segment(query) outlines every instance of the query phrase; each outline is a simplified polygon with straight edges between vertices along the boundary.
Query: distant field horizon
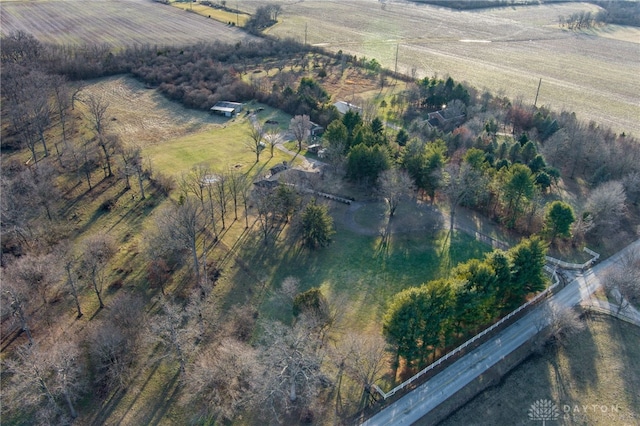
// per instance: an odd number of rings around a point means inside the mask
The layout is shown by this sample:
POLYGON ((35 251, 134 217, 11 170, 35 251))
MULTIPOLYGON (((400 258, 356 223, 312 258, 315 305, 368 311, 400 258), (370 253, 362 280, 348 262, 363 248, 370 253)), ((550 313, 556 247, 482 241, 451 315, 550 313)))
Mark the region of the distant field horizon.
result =
MULTIPOLYGON (((570 31, 559 27, 558 18, 583 10, 595 12, 599 7, 585 2, 461 11, 401 1, 360 0, 345 2, 334 0, 307 0, 303 2, 257 0, 243 2, 241 8, 251 12, 261 5, 273 2, 282 6, 278 24, 266 31, 269 35, 282 38, 288 37, 333 51, 341 50, 359 57, 375 58, 385 67, 418 77, 450 76, 471 86, 529 104, 534 104, 538 82, 542 79, 537 105, 575 112, 580 120, 591 121, 611 127, 614 131, 640 137, 640 28, 608 26, 582 31, 570 31)), ((58 2, 44 0, 39 2, 2 1, 2 34, 20 29, 30 32, 42 41, 62 44, 107 43, 117 48, 129 44, 182 44, 218 40, 229 43, 253 38, 241 30, 199 15, 158 3, 136 0, 82 3, 77 0, 58 2)))
MULTIPOLYGON (((542 79, 537 105, 575 112, 579 119, 609 126, 616 131, 640 137, 640 28, 608 26, 582 31, 571 31, 559 27, 557 18, 581 11, 596 12, 600 8, 589 3, 570 3, 460 11, 403 1, 388 1, 383 4, 374 0, 360 0, 345 2, 334 0, 307 0, 303 2, 285 2, 277 24, 266 32, 272 36, 287 37, 331 50, 375 58, 389 69, 396 69, 396 51, 398 71, 410 75, 414 69, 417 76, 451 76, 457 81, 465 81, 480 90, 486 90, 534 104, 538 82, 542 79)), ((250 2, 256 7, 269 1, 250 2)))

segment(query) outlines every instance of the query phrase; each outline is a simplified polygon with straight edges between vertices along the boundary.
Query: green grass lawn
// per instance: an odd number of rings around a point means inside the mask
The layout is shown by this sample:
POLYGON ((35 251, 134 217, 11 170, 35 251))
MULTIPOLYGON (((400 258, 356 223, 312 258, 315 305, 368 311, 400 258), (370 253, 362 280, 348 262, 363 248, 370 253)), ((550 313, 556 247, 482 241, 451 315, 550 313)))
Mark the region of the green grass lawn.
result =
MULTIPOLYGON (((204 132, 192 134, 160 144, 147 147, 144 151, 144 155, 150 159, 155 170, 178 177, 181 173, 188 172, 194 165, 202 163, 211 165, 214 170, 223 170, 232 167, 255 175, 282 161, 290 161, 291 157, 278 149, 274 150, 274 157, 270 156, 269 148, 264 149, 260 156, 260 162, 256 164, 256 156, 249 146, 253 143, 249 135, 250 121, 241 114, 239 117, 233 118, 220 127, 204 132)), ((258 119, 262 121, 282 114, 266 110, 258 114, 258 119)))
MULTIPOLYGON (((446 274, 450 267, 470 258, 481 257, 490 249, 464 234, 455 233, 452 239, 447 238, 446 232, 412 232, 392 234, 386 237, 362 235, 354 232, 337 222, 333 241, 329 246, 315 250, 304 249, 294 240, 292 235, 285 235, 272 247, 266 247, 257 240, 252 244, 244 244, 241 250, 241 258, 267 278, 266 286, 272 290, 278 289, 286 277, 296 277, 300 283, 300 291, 320 286, 324 295, 341 308, 346 327, 356 329, 368 329, 380 333, 379 325, 389 299, 398 292, 408 287, 416 286, 446 274)), ((290 313, 283 313, 274 301, 266 294, 261 308, 264 315, 287 320, 290 313)), ((342 214, 342 209, 336 208, 333 215, 342 214)))

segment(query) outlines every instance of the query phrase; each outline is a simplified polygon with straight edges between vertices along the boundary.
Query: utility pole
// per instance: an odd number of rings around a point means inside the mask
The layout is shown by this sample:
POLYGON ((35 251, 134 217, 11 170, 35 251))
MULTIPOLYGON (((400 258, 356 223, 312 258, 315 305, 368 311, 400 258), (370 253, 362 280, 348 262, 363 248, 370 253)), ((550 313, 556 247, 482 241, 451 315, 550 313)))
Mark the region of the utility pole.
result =
POLYGON ((395 64, 394 74, 398 75, 397 74, 398 60, 399 44, 397 44, 396 47, 395 64))
POLYGON ((542 80, 540 77, 539 84, 537 90, 535 99, 534 103, 534 107, 536 107, 537 103, 537 101, 541 85, 542 80))
POLYGON ((307 25, 309 24, 305 23, 305 30, 304 43, 305 47, 307 43, 307 25))

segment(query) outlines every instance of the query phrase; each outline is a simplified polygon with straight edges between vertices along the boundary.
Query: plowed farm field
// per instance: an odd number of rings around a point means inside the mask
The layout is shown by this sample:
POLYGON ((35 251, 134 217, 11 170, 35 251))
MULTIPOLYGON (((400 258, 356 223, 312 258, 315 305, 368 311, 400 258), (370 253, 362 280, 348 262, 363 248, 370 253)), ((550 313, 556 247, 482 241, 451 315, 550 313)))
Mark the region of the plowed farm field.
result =
MULTIPOLYGON (((289 37, 333 50, 376 59, 389 69, 396 68, 396 52, 398 70, 411 75, 413 70, 418 76, 450 76, 459 81, 466 81, 480 90, 486 89, 533 105, 540 78, 542 82, 537 105, 547 105, 553 109, 573 111, 583 120, 608 125, 617 131, 640 135, 640 28, 606 26, 591 30, 575 31, 560 28, 558 18, 580 11, 598 12, 599 7, 585 3, 567 3, 551 5, 499 8, 470 11, 458 11, 401 1, 354 0, 348 2, 336 0, 306 0, 302 2, 284 2, 279 23, 268 31, 272 36, 289 37)), ((268 0, 249 2, 254 7, 268 0)))
POLYGON ((231 43, 252 37, 243 31, 206 17, 160 3, 147 0, 83 1, 78 0, 62 1, 24 1, 0 1, 1 13, 0 27, 3 35, 19 29, 32 34, 40 41, 63 45, 86 44, 106 44, 116 47, 137 44, 177 45, 194 42, 219 40, 223 42, 231 43))

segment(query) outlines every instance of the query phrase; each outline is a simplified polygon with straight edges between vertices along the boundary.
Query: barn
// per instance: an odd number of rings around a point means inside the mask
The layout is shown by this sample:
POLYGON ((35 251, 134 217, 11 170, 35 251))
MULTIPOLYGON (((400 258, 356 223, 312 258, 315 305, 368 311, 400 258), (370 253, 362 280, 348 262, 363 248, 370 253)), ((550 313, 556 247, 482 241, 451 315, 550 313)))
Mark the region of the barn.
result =
POLYGON ((225 101, 219 101, 210 109, 213 113, 226 116, 227 117, 231 117, 236 115, 243 110, 243 104, 241 103, 225 101))

